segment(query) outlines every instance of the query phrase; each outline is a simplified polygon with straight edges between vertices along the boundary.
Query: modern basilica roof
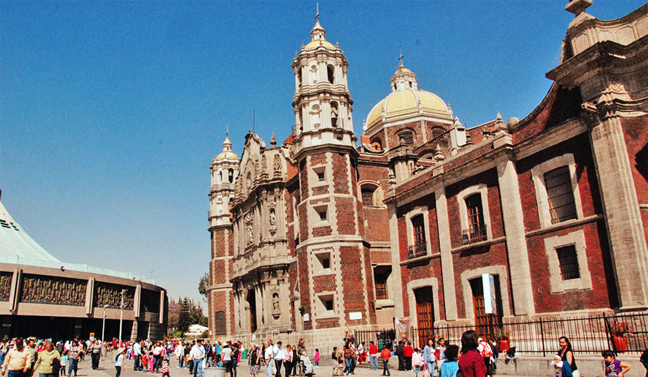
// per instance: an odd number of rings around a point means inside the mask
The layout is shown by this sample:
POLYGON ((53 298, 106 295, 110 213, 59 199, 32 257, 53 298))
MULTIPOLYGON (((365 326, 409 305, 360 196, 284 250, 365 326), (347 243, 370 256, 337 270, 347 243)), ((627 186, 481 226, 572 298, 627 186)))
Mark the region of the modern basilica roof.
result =
POLYGON ((63 262, 50 254, 27 234, 24 230, 13 218, 0 201, 0 263, 65 269, 124 278, 138 280, 149 283, 154 284, 153 279, 149 279, 138 277, 130 273, 121 272, 80 264, 63 262))

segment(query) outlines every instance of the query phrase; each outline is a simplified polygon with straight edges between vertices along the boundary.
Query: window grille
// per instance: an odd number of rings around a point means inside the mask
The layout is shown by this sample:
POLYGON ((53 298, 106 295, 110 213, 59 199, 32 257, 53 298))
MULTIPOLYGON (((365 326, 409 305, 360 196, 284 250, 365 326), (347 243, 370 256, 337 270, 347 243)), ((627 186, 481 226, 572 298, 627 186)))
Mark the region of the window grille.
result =
POLYGON ((578 262, 577 253, 575 245, 569 245, 571 246, 561 247, 556 249, 560 266, 561 276, 563 280, 578 279, 580 278, 579 266, 578 262))
POLYGON ((418 215, 411 218, 414 237, 414 245, 409 246, 408 255, 410 259, 415 257, 422 256, 427 254, 425 233, 424 228, 424 222, 423 215, 418 215))
POLYGON ((483 211, 481 194, 477 193, 472 195, 465 199, 468 217, 468 238, 469 243, 472 243, 485 240, 487 239, 487 234, 483 211))
POLYGON ((362 201, 363 205, 367 206, 371 206, 374 205, 373 200, 374 190, 367 188, 363 188, 361 192, 362 194, 362 201))
POLYGON ((569 170, 568 166, 563 166, 545 173, 544 176, 552 224, 559 223, 568 220, 577 218, 576 208, 569 170))

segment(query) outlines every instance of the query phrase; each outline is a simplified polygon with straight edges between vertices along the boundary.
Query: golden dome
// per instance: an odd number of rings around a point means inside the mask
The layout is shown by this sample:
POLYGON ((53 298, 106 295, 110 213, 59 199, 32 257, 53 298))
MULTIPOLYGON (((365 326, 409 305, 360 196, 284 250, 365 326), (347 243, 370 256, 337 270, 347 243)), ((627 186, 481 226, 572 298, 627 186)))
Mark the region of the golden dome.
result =
POLYGON ((234 160, 238 160, 238 156, 233 152, 229 151, 224 151, 215 157, 215 160, 218 161, 227 159, 234 160))
POLYGON ((385 122, 395 121, 404 118, 420 115, 449 117, 448 109, 446 104, 440 97, 433 93, 421 90, 408 89, 394 91, 376 105, 371 110, 367 119, 366 125, 368 129, 383 120, 383 112, 385 122))
POLYGON ((304 45, 303 49, 308 50, 313 50, 321 46, 325 47, 326 48, 335 49, 335 46, 329 42, 325 40, 316 40, 309 42, 305 47, 304 45))
POLYGON ((404 67, 402 57, 397 70, 391 78, 392 92, 385 98, 372 108, 365 124, 365 131, 382 122, 391 122, 409 118, 416 116, 433 116, 453 119, 446 104, 440 97, 433 93, 425 91, 419 89, 416 76, 412 71, 404 67))
POLYGON ((232 146, 231 142, 228 137, 227 135, 226 138, 224 142, 223 143, 223 151, 218 155, 214 158, 214 161, 229 160, 238 160, 238 156, 233 152, 232 151, 232 146))

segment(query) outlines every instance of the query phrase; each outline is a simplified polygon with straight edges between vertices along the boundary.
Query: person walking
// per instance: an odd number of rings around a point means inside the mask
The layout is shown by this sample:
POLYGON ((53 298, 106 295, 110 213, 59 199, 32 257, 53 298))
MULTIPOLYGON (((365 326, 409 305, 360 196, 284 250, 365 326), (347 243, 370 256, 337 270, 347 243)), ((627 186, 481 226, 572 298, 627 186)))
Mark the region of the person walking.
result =
POLYGON ((39 353, 37 360, 34 366, 34 372, 38 372, 40 377, 58 377, 58 369, 60 369, 60 365, 61 356, 58 351, 54 349, 54 345, 50 342, 45 342, 45 349, 39 353))
POLYGON ((265 357, 266 373, 267 377, 272 377, 273 375, 274 355, 272 343, 272 339, 269 339, 266 345, 264 356, 265 357))
POLYGON ((124 347, 121 347, 117 349, 117 354, 115 358, 115 361, 116 377, 120 377, 121 371, 124 365, 125 356, 126 350, 124 347))
POLYGON ((370 341, 369 351, 370 363, 370 369, 373 370, 378 370, 378 348, 374 341, 370 341))
POLYGON ((412 370, 412 358, 414 351, 413 347, 412 347, 410 342, 408 341, 405 345, 403 349, 403 353, 405 365, 405 370, 409 371, 412 370))
POLYGON ((487 372, 483 357, 478 350, 479 342, 479 337, 477 332, 473 330, 468 330, 462 334, 461 342, 462 346, 461 351, 461 356, 459 359, 458 364, 461 371, 465 377, 485 377, 487 372))
POLYGON ((427 368, 431 375, 433 375, 435 370, 434 366, 436 358, 436 356, 434 344, 434 340, 430 338, 425 346, 423 350, 423 362, 426 364, 427 368))
POLYGON ((257 343, 251 352, 249 356, 250 370, 250 374, 254 377, 258 377, 258 376, 262 362, 262 357, 260 347, 257 343))
POLYGON ((383 376, 390 376, 389 366, 388 364, 391 357, 391 353, 387 345, 386 344, 380 354, 383 364, 383 376))
POLYGON ((572 372, 573 377, 580 377, 571 344, 568 338, 564 336, 559 338, 559 342, 560 350, 556 353, 561 356, 561 360, 568 363, 572 372))
POLYGON ((193 360, 193 377, 202 377, 202 362, 205 355, 204 347, 202 345, 202 340, 198 339, 196 343, 192 348, 190 352, 190 356, 193 360))
POLYGON ((74 370, 74 376, 77 376, 78 365, 79 359, 79 355, 80 351, 78 341, 75 339, 70 347, 67 351, 68 361, 68 375, 71 376, 74 370))
POLYGON ((91 366, 92 370, 97 370, 99 367, 100 358, 101 354, 101 349, 102 347, 98 340, 95 340, 91 345, 89 351, 91 355, 91 366))
POLYGON ((282 342, 278 341, 275 347, 273 347, 274 357, 273 355, 276 369, 275 377, 281 377, 281 368, 285 354, 285 352, 282 346, 282 342))

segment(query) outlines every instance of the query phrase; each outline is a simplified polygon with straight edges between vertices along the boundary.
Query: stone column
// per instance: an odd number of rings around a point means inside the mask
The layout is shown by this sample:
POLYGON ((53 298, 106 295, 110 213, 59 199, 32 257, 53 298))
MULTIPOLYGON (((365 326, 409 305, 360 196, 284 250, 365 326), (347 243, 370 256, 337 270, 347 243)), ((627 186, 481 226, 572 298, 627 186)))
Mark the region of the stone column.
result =
POLYGON ((608 116, 600 120, 596 119, 591 123, 590 140, 602 199, 610 246, 617 282, 617 287, 621 310, 645 310, 648 306, 648 256, 645 236, 631 167, 620 118, 616 115, 608 113, 608 116))
POLYGON ((445 306, 445 317, 446 321, 452 321, 458 319, 454 275, 454 267, 451 249, 450 230, 447 206, 447 199, 445 195, 445 189, 442 187, 435 192, 437 222, 438 224, 438 232, 440 252, 441 256, 442 276, 445 306))
POLYGON ((394 294, 393 297, 395 309, 395 317, 404 317, 404 314, 401 271, 400 260, 400 254, 399 243, 397 211, 395 202, 393 202, 388 204, 389 218, 389 226, 391 249, 392 268, 393 282, 393 290, 394 294))
MULTIPOLYGON (((498 184, 506 239, 511 287, 514 305, 514 312, 516 316, 533 315, 535 311, 533 297, 529 259, 524 227, 522 206, 517 173, 514 164, 508 155, 497 159, 498 184)), ((501 289, 508 289, 508 287, 501 287, 501 289)))

